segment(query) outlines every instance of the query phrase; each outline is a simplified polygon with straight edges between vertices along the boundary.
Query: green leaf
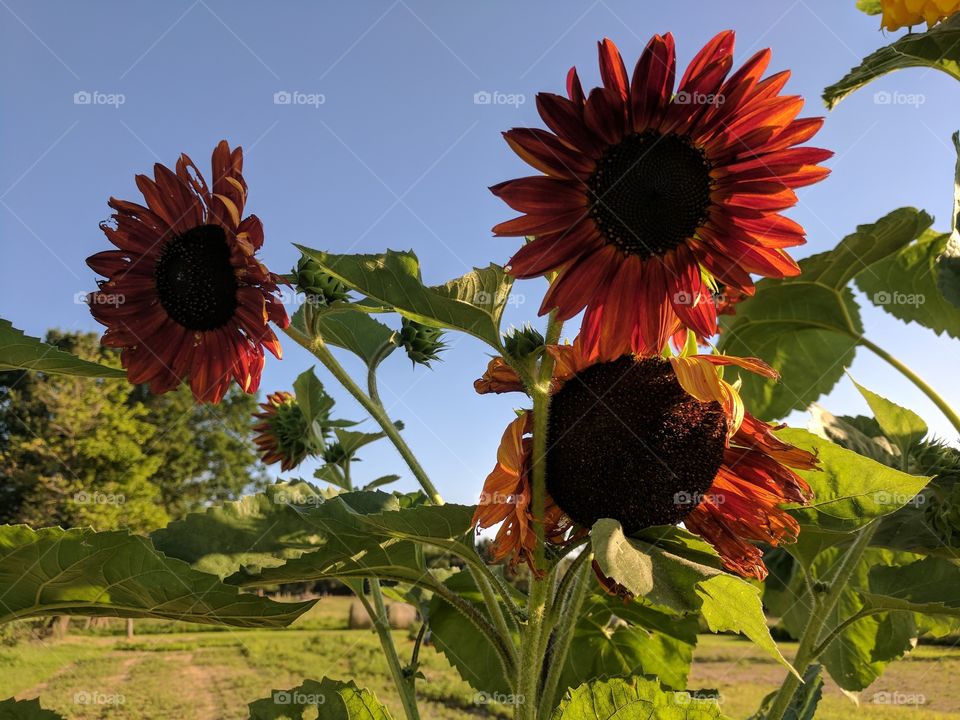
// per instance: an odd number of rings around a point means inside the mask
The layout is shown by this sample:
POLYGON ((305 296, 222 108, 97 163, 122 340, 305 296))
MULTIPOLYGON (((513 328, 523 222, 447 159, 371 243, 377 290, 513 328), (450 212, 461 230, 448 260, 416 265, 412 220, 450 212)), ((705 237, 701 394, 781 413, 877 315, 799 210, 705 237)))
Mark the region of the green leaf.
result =
POLYGON ((294 327, 312 336, 317 334, 328 344, 348 350, 362 359, 369 367, 374 361, 379 362, 386 358, 397 346, 390 344, 395 331, 353 304, 339 303, 326 309, 314 309, 310 315, 310 328, 307 327, 305 306, 301 306, 290 320, 294 327))
POLYGON ((392 251, 379 255, 337 255, 298 246, 300 250, 320 264, 324 270, 348 286, 375 301, 392 307, 404 316, 427 325, 464 331, 486 342, 495 348, 499 347, 499 323, 510 285, 509 278, 496 266, 476 270, 435 289, 422 284, 419 261, 414 253, 392 251))
MULTIPOLYGON (((489 640, 466 616, 437 594, 434 594, 430 602, 427 616, 431 633, 431 639, 437 648, 458 671, 461 677, 478 692, 490 694, 508 694, 512 693, 511 684, 504 674, 503 667, 496 650, 489 640)), ((483 598, 469 571, 462 570, 448 577, 442 584, 466 600, 485 616, 489 617, 483 598)), ((503 612, 508 613, 507 608, 501 604, 503 612)), ((517 592, 514 596, 518 601, 520 597, 517 592)))
POLYGON ((702 699, 687 691, 669 691, 662 688, 655 678, 631 677, 594 680, 568 692, 551 716, 551 720, 626 720, 630 719, 663 720, 725 720, 715 699, 702 699))
POLYGON ((296 506, 318 504, 325 501, 319 492, 306 482, 279 483, 266 487, 263 493, 248 496, 187 515, 183 518, 153 532, 151 538, 157 549, 169 556, 188 562, 196 569, 224 578, 245 567, 249 573, 258 572, 261 568, 276 566, 318 546, 322 541, 311 528, 304 525, 296 506))
POLYGON ((380 477, 366 484, 362 489, 365 491, 369 491, 395 482, 401 479, 399 475, 388 474, 380 477))
POLYGON ((952 230, 937 261, 937 285, 943 297, 955 308, 960 308, 960 132, 955 132, 952 137, 957 156, 955 175, 954 200, 952 222, 952 230))
POLYGON ((303 720, 308 717, 320 720, 391 720, 390 713, 369 690, 359 688, 353 681, 342 682, 325 677, 321 681, 307 680, 300 686, 286 690, 274 690, 269 698, 261 699, 249 704, 250 720, 303 720))
POLYGON ((13 697, 0 702, 0 720, 65 720, 65 718, 57 713, 42 708, 38 698, 17 701, 13 697))
POLYGON ((820 530, 836 533, 846 533, 856 530, 874 519, 892 513, 912 500, 929 483, 930 477, 913 475, 888 467, 803 430, 788 428, 776 433, 782 440, 816 454, 820 462, 819 470, 803 470, 797 471, 810 486, 815 495, 809 506, 790 509, 791 514, 805 527, 812 526, 820 530))
POLYGON ((851 364, 863 329, 859 309, 847 284, 853 277, 912 241, 932 223, 930 215, 912 208, 900 208, 872 224, 862 225, 831 251, 815 255, 800 262, 802 272, 799 277, 780 280, 768 279, 759 281, 755 295, 739 304, 736 315, 725 322, 719 345, 721 352, 736 356, 759 356, 779 371, 784 380, 776 382, 748 373, 742 373, 741 395, 752 413, 764 419, 780 418, 797 409, 803 409, 833 388, 842 376, 844 367, 851 364))
MULTIPOLYGON (((361 448, 371 443, 386 437, 384 432, 367 433, 336 428, 334 431, 338 441, 345 452, 351 455, 355 453, 361 448)), ((402 430, 404 426, 400 420, 394 423, 398 430, 402 430)))
POLYGON ((427 544, 462 555, 474 554, 472 520, 473 508, 456 504, 402 506, 398 496, 377 491, 369 492, 361 491, 341 494, 315 505, 296 508, 303 531, 316 539, 315 548, 279 567, 264 567, 261 573, 242 572, 230 578, 228 582, 246 585, 258 585, 288 582, 305 582, 326 578, 349 578, 378 577, 430 586, 433 581, 424 564, 422 545, 427 544))
POLYGON ((678 617, 637 602, 628 603, 606 594, 594 594, 589 597, 574 628, 572 651, 568 655, 559 686, 560 693, 598 677, 640 674, 657 677, 666 688, 684 690, 696 643, 699 624, 695 615, 678 617))
POLYGON ((82 359, 38 339, 26 335, 9 321, 0 318, 0 370, 26 370, 63 375, 71 375, 98 378, 125 378, 127 373, 122 369, 111 367, 82 359))
POLYGON ((906 458, 913 447, 926 436, 929 427, 917 414, 910 410, 894 403, 853 381, 861 395, 865 398, 884 434, 899 448, 902 458, 906 458))
POLYGON ((244 593, 223 584, 216 577, 191 569, 185 562, 167 557, 156 551, 148 539, 121 531, 98 533, 89 529, 48 528, 36 531, 24 526, 0 526, 0 587, 5 588, 0 604, 0 621, 55 615, 110 616, 137 618, 158 618, 237 627, 285 627, 313 606, 314 602, 282 603, 244 593))
POLYGON ((312 367, 299 375, 292 385, 296 396, 297 402, 309 426, 313 423, 327 414, 334 405, 334 401, 325 391, 322 383, 316 376, 312 367))
POLYGON ((869 569, 868 590, 862 593, 868 607, 895 610, 905 610, 926 615, 960 617, 960 568, 954 562, 940 557, 926 557, 905 565, 894 567, 882 565, 869 569))
POLYGON ((891 44, 872 53, 838 82, 824 89, 823 98, 828 108, 832 109, 847 95, 882 75, 898 70, 913 67, 922 67, 938 69, 960 80, 960 16, 955 15, 925 32, 904 35, 891 44))
MULTIPOLYGON (((879 677, 887 665, 913 649, 917 637, 932 629, 941 634, 949 630, 949 625, 932 622, 913 612, 877 606, 886 611, 866 616, 847 626, 825 649, 821 661, 835 682, 847 691, 858 691, 867 687, 879 677)), ((868 547, 857 566, 850 581, 843 590, 836 606, 827 619, 827 628, 831 629, 868 607, 867 593, 871 591, 871 578, 878 572, 895 576, 916 559, 913 555, 868 547)), ((780 603, 783 607, 771 609, 780 613, 782 623, 794 637, 799 637, 808 623, 811 604, 802 573, 797 572, 792 580, 788 593, 783 593, 780 603)), ((833 547, 816 556, 807 571, 810 583, 829 582, 847 548, 833 547)))
POLYGON ((793 672, 792 666, 785 660, 770 635, 760 601, 759 589, 741 578, 723 572, 718 558, 713 548, 687 532, 674 528, 663 544, 640 537, 626 537, 619 522, 611 519, 601 519, 594 524, 591 533, 591 543, 601 572, 637 596, 654 605, 677 614, 701 613, 711 632, 734 632, 745 635, 761 649, 793 672))
POLYGON ((856 285, 874 304, 893 316, 907 323, 915 322, 932 330, 939 335, 945 332, 952 337, 960 339, 960 309, 946 299, 939 284, 949 272, 948 247, 949 236, 928 229, 919 239, 871 266, 856 277, 856 285))

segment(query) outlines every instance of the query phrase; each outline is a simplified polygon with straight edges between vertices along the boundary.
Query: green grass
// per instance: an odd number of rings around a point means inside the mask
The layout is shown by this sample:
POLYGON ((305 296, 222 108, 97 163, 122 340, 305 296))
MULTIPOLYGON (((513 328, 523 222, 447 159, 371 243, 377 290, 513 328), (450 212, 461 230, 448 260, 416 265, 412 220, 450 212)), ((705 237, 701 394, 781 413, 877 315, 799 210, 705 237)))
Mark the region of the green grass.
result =
MULTIPOLYGON (((349 598, 327 598, 292 628, 278 631, 210 631, 176 623, 137 621, 137 637, 129 641, 122 635, 123 621, 111 621, 107 627, 73 634, 58 642, 29 642, 0 650, 0 697, 41 697, 45 705, 75 720, 111 719, 120 720, 226 720, 246 718, 246 703, 270 695, 272 690, 294 687, 307 678, 352 678, 375 693, 399 720, 403 716, 373 631, 345 629, 349 598)), ((901 662, 893 664, 874 686, 862 693, 859 709, 830 683, 816 718, 828 720, 960 720, 960 685, 952 681, 960 671, 960 649, 922 646, 901 662), (870 701, 879 692, 926 696, 922 707, 883 705, 870 701)), ((723 712, 733 718, 746 718, 783 677, 784 669, 748 643, 732 637, 701 635, 689 687, 718 689, 721 695, 723 712)), ((474 705, 474 693, 440 655, 426 647, 420 657, 426 680, 418 683, 423 720, 451 720, 467 718, 509 717, 508 708, 474 705)), ((395 639, 402 657, 408 659, 413 643, 407 632, 395 631, 395 639)), ((780 645, 788 657, 795 651, 793 643, 780 645)))

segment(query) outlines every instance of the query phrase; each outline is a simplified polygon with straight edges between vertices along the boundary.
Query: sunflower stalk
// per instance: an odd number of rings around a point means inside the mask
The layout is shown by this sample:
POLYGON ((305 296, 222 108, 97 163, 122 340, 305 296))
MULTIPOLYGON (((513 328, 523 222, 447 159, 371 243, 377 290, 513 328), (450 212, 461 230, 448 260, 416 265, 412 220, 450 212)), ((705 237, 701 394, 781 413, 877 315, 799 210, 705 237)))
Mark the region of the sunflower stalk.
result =
POLYGON ((795 692, 801 683, 800 678, 826 648, 828 643, 819 642, 827 620, 837 604, 849 581, 879 526, 879 522, 875 521, 862 529, 844 557, 830 583, 829 591, 815 606, 801 637, 793 664, 796 672, 788 674, 774 697, 769 709, 765 716, 766 720, 782 720, 795 692))
POLYGON ((401 700, 407 720, 419 720, 420 716, 417 702, 414 675, 409 676, 405 673, 394 643, 379 580, 372 577, 369 581, 373 604, 360 587, 357 594, 371 619, 378 635, 393 679, 401 700))
POLYGON ((548 668, 539 704, 540 717, 545 720, 556 705, 559 684, 573 638, 575 626, 580 615, 590 583, 592 551, 585 550, 571 562, 557 589, 557 601, 553 607, 560 610, 556 619, 553 642, 548 660, 548 668))
POLYGON ((434 504, 443 504, 443 499, 383 407, 368 396, 353 380, 332 354, 320 336, 310 337, 289 325, 284 331, 288 336, 315 356, 381 427, 383 431, 394 445, 427 495, 434 504))

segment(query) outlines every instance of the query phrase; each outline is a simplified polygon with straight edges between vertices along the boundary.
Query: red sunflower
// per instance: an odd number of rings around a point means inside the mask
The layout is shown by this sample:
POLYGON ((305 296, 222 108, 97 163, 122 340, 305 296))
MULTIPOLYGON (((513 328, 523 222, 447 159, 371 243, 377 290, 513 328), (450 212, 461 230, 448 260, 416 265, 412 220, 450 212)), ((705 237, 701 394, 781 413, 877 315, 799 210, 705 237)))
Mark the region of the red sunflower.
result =
MULTIPOLYGON (((626 355, 606 362, 577 343, 547 348, 556 360, 546 459, 548 506, 545 531, 549 542, 567 541, 571 527, 585 533, 599 518, 616 518, 628 534, 650 526, 681 523, 716 547, 725 567, 744 576, 762 579, 767 571, 755 541, 775 545, 797 539, 798 522, 781 507, 786 503, 807 503, 811 497, 810 487, 794 470, 816 468, 816 457, 777 438, 772 427, 747 413, 735 388, 721 378, 716 367, 730 364, 774 378, 777 374, 760 360, 714 355, 663 358, 626 355)), ((494 545, 495 557, 530 561, 535 543, 529 471, 532 448, 532 426, 526 414, 509 426, 499 449, 497 466, 487 479, 474 519, 476 526, 486 528, 503 521, 494 545)), ((504 392, 518 388, 495 358, 477 385, 479 392, 504 392)))
POLYGON ((521 158, 545 175, 509 180, 490 189, 522 216, 493 227, 495 235, 533 237, 509 260, 509 272, 519 279, 552 274, 551 285, 541 307, 541 315, 556 308, 560 319, 569 319, 586 308, 581 334, 586 347, 602 347, 606 356, 624 352, 659 353, 673 332, 685 326, 703 338, 717 332, 716 308, 710 294, 718 283, 749 295, 754 290, 750 273, 778 278, 797 274, 799 268, 784 249, 805 243, 803 227, 779 213, 798 202, 793 189, 822 180, 829 172, 818 164, 833 155, 829 150, 796 146, 810 139, 822 125, 822 118, 797 118, 803 98, 779 95, 789 77, 787 70, 761 80, 770 59, 770 50, 759 51, 732 75, 734 35, 730 30, 715 36, 696 56, 675 88, 675 50, 672 35, 652 37, 630 78, 615 44, 606 38, 599 46, 602 86, 585 95, 574 67, 567 77, 568 98, 545 92, 537 96, 538 111, 551 132, 528 127, 507 131, 504 138, 521 158))
POLYGON ((152 392, 159 394, 172 389, 188 378, 196 400, 218 403, 234 379, 245 392, 256 392, 264 362, 264 347, 280 358, 282 349, 269 321, 286 328, 290 321, 276 293, 280 278, 267 270, 254 256, 263 243, 263 228, 256 215, 242 216, 248 190, 242 174, 243 151, 238 147, 231 151, 226 141, 219 142, 212 155, 213 185, 209 188, 189 156, 181 155, 174 171, 156 163, 153 180, 142 174, 135 177, 147 205, 110 198, 114 225, 102 224, 101 228, 116 249, 100 252, 87 259, 88 266, 108 279, 98 281, 99 289, 88 296, 92 315, 107 328, 101 343, 122 349, 121 360, 131 383, 149 383, 152 392))
POLYGON ((305 417, 293 394, 285 391, 278 391, 267 395, 267 402, 260 404, 261 411, 253 416, 260 421, 253 425, 253 429, 257 434, 254 438, 254 442, 261 454, 262 462, 268 464, 280 463, 281 471, 287 471, 296 467, 306 458, 310 451, 307 441, 310 429, 305 417))

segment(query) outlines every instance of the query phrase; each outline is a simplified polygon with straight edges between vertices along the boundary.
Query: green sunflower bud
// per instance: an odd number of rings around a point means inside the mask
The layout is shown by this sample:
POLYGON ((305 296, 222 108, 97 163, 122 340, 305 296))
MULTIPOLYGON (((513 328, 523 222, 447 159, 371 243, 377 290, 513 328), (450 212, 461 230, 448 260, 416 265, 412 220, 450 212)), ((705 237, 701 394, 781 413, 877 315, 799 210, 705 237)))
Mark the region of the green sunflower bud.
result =
POLYGON ((519 328, 511 328, 504 336, 504 347, 509 355, 517 359, 522 360, 532 356, 538 356, 545 347, 545 339, 542 334, 528 323, 519 328))
POLYGON ((409 357, 413 362, 429 366, 430 361, 439 359, 439 354, 447 345, 441 341, 443 331, 437 328, 430 327, 403 317, 402 326, 398 336, 398 342, 404 349, 409 357))
POLYGON ((352 459, 352 453, 348 453, 342 445, 338 442, 328 443, 324 450, 323 457, 325 463, 332 465, 337 465, 341 464, 347 460, 352 459))
POLYGON ((263 460, 267 464, 280 463, 282 472, 298 466, 309 453, 310 430, 307 420, 295 398, 291 393, 280 391, 269 395, 266 403, 261 404, 262 412, 254 415, 260 422, 254 425, 254 431, 258 433, 254 439, 263 460))
POLYGON ((345 285, 322 269, 317 262, 304 255, 299 260, 295 272, 297 289, 317 304, 322 306, 331 304, 337 301, 347 300, 349 291, 345 285))

